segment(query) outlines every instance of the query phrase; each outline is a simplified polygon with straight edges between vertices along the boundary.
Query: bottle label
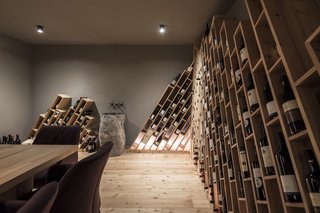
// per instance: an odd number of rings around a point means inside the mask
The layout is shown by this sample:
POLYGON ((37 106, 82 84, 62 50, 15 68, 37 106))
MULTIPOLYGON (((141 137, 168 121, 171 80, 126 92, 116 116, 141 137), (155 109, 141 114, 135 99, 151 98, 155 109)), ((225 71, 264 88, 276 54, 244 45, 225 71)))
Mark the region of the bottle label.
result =
POLYGON ((214 156, 215 163, 217 164, 218 162, 218 155, 216 153, 214 156))
POLYGON ((225 134, 227 134, 229 132, 228 125, 225 125, 224 130, 225 128, 225 134))
POLYGON ((182 111, 185 112, 187 111, 187 108, 185 106, 182 111))
POLYGON ((235 83, 233 70, 231 70, 231 77, 232 83, 235 83))
POLYGON ((261 171, 260 168, 253 168, 253 173, 255 178, 258 178, 262 177, 261 171))
POLYGON ((285 113, 294 109, 298 109, 298 106, 296 100, 294 99, 295 100, 291 100, 286 102, 282 104, 283 108, 283 109, 285 113))
POLYGON ((239 105, 237 105, 236 109, 237 107, 238 120, 241 121, 241 113, 239 105))
POLYGON ((241 49, 240 52, 240 57, 242 62, 244 62, 247 58, 248 60, 248 55, 247 48, 245 47, 241 49))
POLYGON ((249 112, 247 111, 243 113, 244 125, 246 127, 248 127, 249 123, 249 112))
POLYGON ((210 147, 213 147, 213 140, 211 138, 209 142, 210 143, 210 147))
POLYGON ((315 193, 310 192, 309 194, 311 201, 313 207, 320 207, 320 194, 319 192, 315 193))
POLYGON ((182 95, 185 91, 185 89, 181 89, 181 90, 182 95))
POLYGON ((153 124, 152 127, 152 129, 155 129, 157 125, 153 124))
POLYGON ((222 69, 221 68, 220 62, 219 61, 216 65, 217 69, 218 70, 222 69))
POLYGON ((295 176, 293 175, 281 175, 280 177, 282 186, 285 193, 290 192, 299 192, 298 186, 296 180, 295 176))
POLYGON ((248 167, 246 157, 245 152, 241 151, 243 152, 240 152, 240 160, 241 164, 242 172, 244 172, 248 171, 248 167))
POLYGON ((166 116, 165 118, 164 116, 163 121, 166 122, 167 120, 166 116))
POLYGON ((232 168, 228 168, 228 174, 229 178, 233 178, 233 172, 232 168))
POLYGON ((263 183, 261 178, 255 178, 255 186, 258 188, 262 187, 263 183))
POLYGON ((216 176, 216 172, 213 172, 213 181, 216 182, 217 177, 216 176))
POLYGON ((276 113, 276 106, 274 101, 271 101, 266 104, 266 105, 268 113, 269 116, 275 113, 276 113))
POLYGON ((178 121, 174 122, 174 126, 178 126, 178 122, 176 122, 178 121))
POLYGON ((176 103, 173 103, 172 106, 172 108, 175 108, 176 107, 176 103))
POLYGON ((258 188, 262 187, 262 178, 261 178, 262 176, 260 168, 253 168, 253 173, 255 180, 255 186, 258 188))
POLYGON ((267 167, 272 167, 273 165, 272 159, 269 146, 265 146, 261 147, 261 150, 263 158, 264 166, 267 167))
POLYGON ((164 115, 165 111, 166 110, 163 110, 159 113, 162 115, 164 115))
POLYGON ((236 82, 239 82, 241 79, 241 70, 239 69, 235 71, 236 82))
POLYGON ((256 94, 255 89, 252 89, 248 91, 248 97, 250 106, 251 106, 258 103, 257 95, 256 94))

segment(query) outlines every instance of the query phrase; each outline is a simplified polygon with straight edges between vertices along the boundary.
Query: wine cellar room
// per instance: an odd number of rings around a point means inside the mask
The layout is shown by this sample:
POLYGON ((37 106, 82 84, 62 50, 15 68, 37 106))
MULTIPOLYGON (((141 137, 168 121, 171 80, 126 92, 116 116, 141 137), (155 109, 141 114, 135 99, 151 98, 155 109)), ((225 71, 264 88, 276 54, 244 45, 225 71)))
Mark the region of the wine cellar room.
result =
MULTIPOLYGON (((37 182, 40 172, 46 171, 72 157, 71 153, 52 158, 35 165, 37 154, 30 155, 32 150, 47 144, 49 154, 39 152, 39 156, 51 156, 55 147, 73 147, 72 154, 77 154, 77 159, 57 181, 59 188, 43 212, 106 212, 127 213, 131 212, 190 213, 198 212, 205 213, 320 213, 320 0, 202 0, 108 1, 74 1, 19 2, 1 0, 0 8, 0 157, 0 213, 20 211, 9 209, 10 202, 25 198, 26 183, 32 183, 31 190, 36 191, 35 195, 48 185, 50 177, 46 177, 44 185, 40 187, 37 182), (79 182, 73 195, 77 199, 64 204, 70 207, 57 211, 61 182, 80 162, 87 162, 102 153, 110 140, 113 146, 104 154, 106 158, 95 184, 96 194, 91 197, 82 196, 77 192, 90 183, 79 176, 75 182, 79 182), (76 130, 74 143, 68 142, 73 136, 70 130, 76 130), (31 157, 22 158, 24 151, 31 157), (85 210, 92 205, 94 210, 85 210)), ((29 200, 22 208, 27 208, 29 200)))

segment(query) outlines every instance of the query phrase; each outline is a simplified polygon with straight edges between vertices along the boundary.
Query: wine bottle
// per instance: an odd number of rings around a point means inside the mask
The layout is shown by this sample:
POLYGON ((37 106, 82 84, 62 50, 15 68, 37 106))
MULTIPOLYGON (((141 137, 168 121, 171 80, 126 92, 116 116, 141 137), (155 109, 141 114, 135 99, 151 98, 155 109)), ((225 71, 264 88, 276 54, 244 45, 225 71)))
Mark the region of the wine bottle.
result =
POLYGON ((221 58, 220 63, 220 68, 222 72, 224 69, 224 62, 223 58, 221 58))
POLYGON ((95 152, 96 150, 96 137, 93 137, 87 145, 86 150, 87 152, 92 153, 90 152, 95 152))
POLYGON ((305 152, 305 156, 308 162, 309 166, 309 173, 306 177, 306 183, 308 190, 312 206, 313 206, 314 210, 315 213, 316 213, 320 212, 320 169, 316 159, 312 151, 310 150, 306 150, 305 152))
POLYGON ((279 131, 278 135, 280 142, 280 146, 276 155, 276 161, 280 176, 280 178, 284 195, 287 202, 301 202, 301 197, 292 165, 291 161, 285 142, 283 135, 279 131))
POLYGON ((16 134, 16 137, 14 143, 17 144, 21 144, 21 140, 19 134, 16 134))
POLYGON ((218 189, 218 197, 219 205, 222 205, 222 201, 223 203, 221 188, 220 182, 219 180, 218 189))
POLYGON ((2 139, 2 144, 8 144, 8 137, 7 136, 3 136, 2 139))
POLYGON ((238 90, 240 88, 242 84, 241 71, 239 67, 239 65, 236 61, 236 67, 234 73, 235 71, 235 76, 236 86, 238 90))
POLYGON ((238 173, 239 188, 239 196, 240 198, 244 198, 245 197, 243 185, 242 176, 240 170, 238 173))
POLYGON ((160 146, 158 145, 160 144, 162 140, 163 132, 156 138, 156 139, 154 143, 156 146, 160 146))
POLYGON ((223 213, 227 213, 228 211, 227 207, 226 198, 224 195, 222 199, 223 201, 223 213))
POLYGON ((234 128, 232 122, 231 124, 230 131, 230 135, 231 145, 234 145, 236 142, 236 138, 234 128))
POLYGON ((8 142, 6 143, 10 144, 14 144, 14 140, 12 135, 10 133, 8 136, 8 142))
POLYGON ((252 113, 259 107, 257 95, 256 93, 254 84, 251 73, 248 74, 248 78, 247 93, 249 102, 250 110, 252 113))
POLYGON ((259 164, 258 158, 256 153, 255 151, 252 164, 254 180, 255 184, 256 194, 258 200, 266 200, 266 197, 264 188, 262 178, 262 176, 259 164))
POLYGON ((224 124, 224 131, 225 135, 229 133, 229 130, 228 125, 225 121, 224 124))
POLYGON ((236 106, 238 118, 239 123, 241 120, 241 111, 238 103, 236 106))
POLYGON ((216 109, 216 117, 217 127, 219 127, 222 122, 221 119, 220 109, 219 104, 216 109))
POLYGON ((216 149, 214 149, 214 161, 215 165, 218 165, 219 159, 216 149))
POLYGON ((283 89, 282 94, 283 103, 282 105, 285 115, 286 120, 290 130, 291 135, 292 135, 305 129, 305 125, 303 120, 298 106, 293 92, 289 83, 288 79, 286 75, 282 75, 280 79, 281 79, 282 89, 283 89))
POLYGON ((260 123, 261 131, 261 137, 259 141, 261 151, 263 159, 265 170, 267 176, 276 174, 275 173, 274 166, 272 159, 272 155, 270 151, 270 149, 267 138, 266 137, 265 131, 262 123, 260 123))
POLYGON ((244 43, 243 37, 241 35, 240 42, 240 55, 241 61, 243 65, 245 64, 248 58, 248 54, 247 49, 244 43))
POLYGON ((214 76, 213 83, 214 88, 214 92, 217 93, 218 92, 217 89, 218 91, 217 86, 217 81, 216 76, 214 76))
POLYGON ((225 163, 226 163, 226 159, 225 148, 224 140, 222 137, 221 142, 221 152, 222 162, 225 163))
MULTIPOLYGON (((245 148, 244 143, 243 141, 240 141, 239 144, 240 163, 241 170, 244 178, 250 177, 249 168, 248 168, 246 152, 245 148)), ((242 140, 242 135, 240 137, 242 140)))
POLYGON ((228 162, 228 175, 230 180, 233 180, 234 179, 234 175, 233 168, 232 159, 231 152, 229 153, 228 162))
POLYGON ((248 136, 252 134, 251 122, 250 121, 249 112, 247 108, 246 104, 245 104, 242 110, 242 113, 244 125, 245 135, 248 136))
POLYGON ((279 115, 276 110, 275 100, 274 102, 271 92, 270 87, 267 81, 265 80, 266 83, 263 89, 264 97, 269 118, 271 120, 279 115))

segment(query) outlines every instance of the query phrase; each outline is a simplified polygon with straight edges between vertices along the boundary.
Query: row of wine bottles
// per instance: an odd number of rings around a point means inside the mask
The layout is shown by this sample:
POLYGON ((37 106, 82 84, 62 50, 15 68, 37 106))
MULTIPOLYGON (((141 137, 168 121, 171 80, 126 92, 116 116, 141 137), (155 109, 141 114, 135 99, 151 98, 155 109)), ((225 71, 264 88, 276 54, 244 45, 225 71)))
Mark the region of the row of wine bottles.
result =
MULTIPOLYGON (((283 135, 279 131, 278 136, 279 142, 279 148, 275 156, 276 167, 277 167, 280 178, 283 193, 287 202, 301 202, 301 195, 298 186, 288 150, 287 149, 283 135)), ((305 165, 309 164, 309 172, 305 179, 311 200, 316 212, 320 210, 319 200, 320 196, 320 168, 312 150, 308 149, 304 153, 304 157, 307 161, 305 165)), ((266 200, 266 195, 263 183, 261 169, 256 151, 254 152, 252 160, 252 169, 255 188, 255 192, 257 200, 266 200)), ((245 197, 242 180, 244 178, 249 178, 250 176, 249 166, 244 141, 239 141, 239 161, 241 173, 238 173, 239 189, 240 187, 239 196, 241 197, 245 197)), ((275 166, 273 163, 272 156, 265 135, 263 135, 259 142, 263 160, 266 176, 275 174, 275 166)), ((231 153, 230 153, 227 161, 228 171, 228 176, 230 180, 235 179, 231 153)), ((218 158, 215 153, 214 159, 217 164, 218 162, 218 158)), ((221 150, 221 155, 225 155, 225 151, 221 150)), ((227 157, 221 156, 222 161, 227 157)), ((221 147, 223 147, 225 143, 221 142, 221 147)), ((219 177, 223 177, 222 172, 219 177)), ((212 178, 216 180, 216 177, 212 178)), ((242 138, 241 134, 240 138, 242 138)))
MULTIPOLYGON (((280 79, 282 87, 282 94, 281 92, 282 100, 282 105, 285 116, 291 135, 295 134, 305 129, 305 125, 303 120, 296 100, 286 75, 281 75, 280 79)), ((249 117, 250 117, 249 111, 250 108, 251 113, 255 112, 259 107, 257 96, 251 73, 249 73, 248 78, 247 92, 249 107, 249 110, 243 96, 242 104, 243 102, 242 113, 243 119, 246 136, 248 136, 252 133, 252 129, 249 117)), ((278 116, 275 103, 271 93, 270 88, 267 82, 264 87, 264 95, 266 106, 270 120, 278 116)))
POLYGON ((0 137, 0 144, 21 144, 21 140, 19 134, 16 134, 15 139, 13 135, 9 134, 8 136, 2 136, 2 141, 0 137))

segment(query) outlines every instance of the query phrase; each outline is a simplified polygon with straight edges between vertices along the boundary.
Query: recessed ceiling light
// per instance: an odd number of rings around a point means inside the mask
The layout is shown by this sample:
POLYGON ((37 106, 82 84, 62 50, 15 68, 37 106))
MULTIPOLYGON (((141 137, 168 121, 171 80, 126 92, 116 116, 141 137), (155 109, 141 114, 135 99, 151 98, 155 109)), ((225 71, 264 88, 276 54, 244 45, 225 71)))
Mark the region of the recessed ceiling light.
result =
POLYGON ((161 33, 165 33, 166 29, 165 30, 165 25, 160 25, 159 32, 161 33))
POLYGON ((36 30, 39 34, 43 34, 44 32, 44 27, 42 25, 38 25, 36 26, 36 30))

